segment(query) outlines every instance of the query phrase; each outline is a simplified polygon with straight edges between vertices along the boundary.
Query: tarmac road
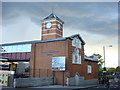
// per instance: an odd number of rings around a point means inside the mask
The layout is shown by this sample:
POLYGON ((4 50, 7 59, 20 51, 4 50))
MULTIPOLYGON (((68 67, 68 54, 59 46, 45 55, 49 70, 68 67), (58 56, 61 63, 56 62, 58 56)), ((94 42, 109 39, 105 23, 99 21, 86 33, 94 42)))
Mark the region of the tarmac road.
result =
POLYGON ((109 88, 106 88, 105 85, 101 84, 103 85, 99 85, 95 86, 97 85, 91 86, 85 86, 81 87, 77 86, 72 87, 68 86, 56 86, 58 85, 54 86, 56 85, 52 86, 49 86, 37 87, 21 88, 15 88, 7 87, 3 87, 2 90, 120 90, 120 82, 110 82, 110 84, 109 88))

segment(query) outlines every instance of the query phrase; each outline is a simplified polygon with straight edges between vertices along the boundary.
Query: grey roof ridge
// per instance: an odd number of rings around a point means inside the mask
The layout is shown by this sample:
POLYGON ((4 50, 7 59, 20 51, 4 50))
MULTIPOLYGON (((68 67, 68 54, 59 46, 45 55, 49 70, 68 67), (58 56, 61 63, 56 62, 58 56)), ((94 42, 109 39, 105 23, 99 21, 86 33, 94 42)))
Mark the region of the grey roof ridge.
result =
POLYGON ((76 34, 66 37, 55 38, 51 39, 39 40, 30 41, 18 42, 10 43, 0 44, 1 47, 1 45, 4 46, 16 44, 26 44, 37 43, 41 43, 39 42, 43 43, 41 42, 47 42, 58 41, 62 40, 71 39, 75 37, 76 36, 78 36, 82 42, 83 46, 85 43, 84 41, 79 34, 76 34))
POLYGON ((78 36, 80 40, 81 40, 84 45, 85 43, 85 41, 81 38, 80 34, 74 34, 74 35, 67 37, 70 38, 68 37, 75 38, 73 37, 78 36))
POLYGON ((98 62, 98 58, 97 60, 95 60, 90 56, 84 55, 84 59, 89 61, 93 61, 98 62))
MULTIPOLYGON (((83 46, 85 43, 84 41, 79 34, 74 34, 74 35, 66 37, 57 38, 51 39, 41 40, 37 42, 39 43, 40 42, 44 42, 57 41, 69 39, 72 39, 76 36, 78 36, 82 42, 83 46)), ((37 43, 36 41, 35 43, 37 43)), ((33 43, 34 43, 34 42, 33 41, 33 43)))

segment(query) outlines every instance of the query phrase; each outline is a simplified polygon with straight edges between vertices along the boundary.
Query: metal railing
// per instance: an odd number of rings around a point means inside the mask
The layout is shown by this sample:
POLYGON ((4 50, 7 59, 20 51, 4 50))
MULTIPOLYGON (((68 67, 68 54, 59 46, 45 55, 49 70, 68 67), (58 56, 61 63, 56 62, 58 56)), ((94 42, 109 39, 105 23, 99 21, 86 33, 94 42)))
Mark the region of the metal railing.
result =
MULTIPOLYGON (((27 70, 20 70, 22 71, 18 73, 17 71, 14 75, 14 78, 23 78, 36 77, 52 77, 53 75, 53 71, 50 69, 31 69, 27 70)), ((18 70, 19 72, 19 69, 18 70)))

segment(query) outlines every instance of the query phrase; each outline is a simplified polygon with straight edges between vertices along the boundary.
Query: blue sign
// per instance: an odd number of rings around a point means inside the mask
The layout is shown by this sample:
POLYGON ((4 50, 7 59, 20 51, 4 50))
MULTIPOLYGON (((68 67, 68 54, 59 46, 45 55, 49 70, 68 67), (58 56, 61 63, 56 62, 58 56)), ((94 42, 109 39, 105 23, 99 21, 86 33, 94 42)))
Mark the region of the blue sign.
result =
POLYGON ((47 56, 52 56, 54 54, 47 54, 47 56))
POLYGON ((47 52, 40 52, 43 53, 58 53, 60 51, 49 51, 47 52))

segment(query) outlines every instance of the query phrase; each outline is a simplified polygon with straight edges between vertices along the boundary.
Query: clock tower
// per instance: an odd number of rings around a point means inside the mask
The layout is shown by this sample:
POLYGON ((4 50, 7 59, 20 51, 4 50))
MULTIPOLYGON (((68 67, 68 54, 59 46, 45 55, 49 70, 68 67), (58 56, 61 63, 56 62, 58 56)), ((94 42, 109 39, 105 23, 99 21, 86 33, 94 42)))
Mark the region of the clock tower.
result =
POLYGON ((50 15, 43 19, 42 24, 42 33, 41 38, 42 40, 47 39, 51 39, 56 38, 63 37, 63 26, 64 22, 57 16, 55 14, 51 13, 50 15))

